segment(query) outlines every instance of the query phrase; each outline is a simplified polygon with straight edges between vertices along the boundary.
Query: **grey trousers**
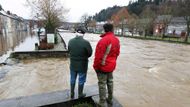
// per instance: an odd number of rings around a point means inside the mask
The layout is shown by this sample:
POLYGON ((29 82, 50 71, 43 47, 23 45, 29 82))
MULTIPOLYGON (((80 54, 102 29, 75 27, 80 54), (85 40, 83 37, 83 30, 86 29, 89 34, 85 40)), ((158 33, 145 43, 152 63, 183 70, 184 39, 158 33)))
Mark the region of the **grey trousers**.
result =
POLYGON ((99 96, 100 100, 99 102, 100 106, 104 107, 105 103, 106 103, 106 99, 111 102, 112 102, 113 96, 113 76, 112 72, 108 73, 104 73, 101 71, 96 71, 98 79, 99 92, 99 96), (106 87, 107 85, 108 93, 108 99, 106 96, 106 87))

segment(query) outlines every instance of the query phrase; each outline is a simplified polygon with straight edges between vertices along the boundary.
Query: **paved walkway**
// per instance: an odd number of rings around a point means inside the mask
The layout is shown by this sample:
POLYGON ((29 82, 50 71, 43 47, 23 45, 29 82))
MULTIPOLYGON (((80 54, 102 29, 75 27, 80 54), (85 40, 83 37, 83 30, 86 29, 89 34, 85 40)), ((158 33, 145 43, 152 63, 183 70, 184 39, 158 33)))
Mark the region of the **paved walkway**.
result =
POLYGON ((54 48, 52 49, 49 50, 56 51, 63 51, 67 50, 63 39, 60 35, 59 32, 57 36, 58 39, 58 43, 56 44, 54 44, 54 48))
MULTIPOLYGON (((0 100, 0 107, 37 107, 41 106, 48 107, 55 107, 53 105, 65 102, 70 101, 70 90, 60 90, 62 91, 58 91, 47 93, 38 94, 36 95, 26 96, 14 98, 4 100, 0 100)), ((97 104, 99 100, 98 93, 98 86, 96 85, 92 85, 90 86, 86 86, 84 92, 86 92, 87 95, 86 98, 88 97, 92 97, 93 101, 97 104)), ((122 107, 122 106, 114 97, 113 102, 113 107, 122 107)), ((77 91, 77 90, 78 89, 74 90, 77 91)), ((77 98, 74 99, 77 100, 77 98)), ((77 94, 76 96, 78 96, 77 94)))

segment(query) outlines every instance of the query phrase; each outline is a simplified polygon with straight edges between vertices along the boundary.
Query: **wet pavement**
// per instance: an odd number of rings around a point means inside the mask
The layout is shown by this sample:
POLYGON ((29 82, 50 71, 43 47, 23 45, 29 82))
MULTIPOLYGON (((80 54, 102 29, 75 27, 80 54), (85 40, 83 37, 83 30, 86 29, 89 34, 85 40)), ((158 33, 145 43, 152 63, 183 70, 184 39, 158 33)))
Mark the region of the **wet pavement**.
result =
MULTIPOLYGON (((116 71, 115 69, 114 74, 114 97, 125 107, 190 107, 190 74, 189 70, 190 62, 190 45, 176 44, 154 41, 142 40, 127 38, 120 37, 121 47, 121 53, 118 58, 116 71)), ((5 69, 5 67, 9 67, 5 77, 2 79, 0 79, 0 99, 4 99, 16 97, 21 96, 25 96, 55 91, 60 90, 69 89, 69 60, 62 58, 46 58, 48 59, 43 59, 23 60, 18 64, 10 66, 1 66, 0 70, 5 69)), ((89 60, 89 66, 87 78, 86 86, 97 84, 97 78, 92 66, 94 57, 94 53, 93 55, 89 60)), ((87 34, 83 37, 89 40, 93 48, 93 54, 98 40, 100 39, 98 35, 94 34, 87 34)), ((69 39, 73 38, 76 35, 72 33, 61 33, 67 45, 69 39)))

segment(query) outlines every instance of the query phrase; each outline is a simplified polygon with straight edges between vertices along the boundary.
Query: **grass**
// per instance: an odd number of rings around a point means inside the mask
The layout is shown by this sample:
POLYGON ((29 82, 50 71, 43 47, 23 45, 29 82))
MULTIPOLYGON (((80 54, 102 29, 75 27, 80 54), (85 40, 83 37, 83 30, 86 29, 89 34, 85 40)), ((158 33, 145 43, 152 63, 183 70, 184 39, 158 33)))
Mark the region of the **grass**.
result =
POLYGON ((95 107, 91 104, 87 103, 82 103, 78 104, 73 106, 74 107, 95 107))
MULTIPOLYGON (((143 36, 123 36, 126 37, 133 38, 147 40, 153 40, 162 41, 174 43, 190 44, 190 37, 188 37, 188 41, 186 42, 185 43, 183 38, 171 37, 166 37, 162 38, 161 36, 145 36, 147 37, 143 36)), ((96 32, 95 34, 100 34, 96 32)), ((122 35, 118 35, 116 36, 120 36, 122 35)))
POLYGON ((71 100, 64 102, 52 104, 41 106, 42 107, 96 107, 96 104, 92 98, 93 97, 86 97, 84 98, 83 98, 71 100))
POLYGON ((185 43, 183 38, 170 37, 166 37, 162 38, 161 36, 145 36, 147 37, 143 36, 124 36, 127 37, 134 38, 146 40, 151 40, 164 41, 168 42, 177 43, 190 44, 190 38, 189 36, 187 43, 186 41, 185 43))

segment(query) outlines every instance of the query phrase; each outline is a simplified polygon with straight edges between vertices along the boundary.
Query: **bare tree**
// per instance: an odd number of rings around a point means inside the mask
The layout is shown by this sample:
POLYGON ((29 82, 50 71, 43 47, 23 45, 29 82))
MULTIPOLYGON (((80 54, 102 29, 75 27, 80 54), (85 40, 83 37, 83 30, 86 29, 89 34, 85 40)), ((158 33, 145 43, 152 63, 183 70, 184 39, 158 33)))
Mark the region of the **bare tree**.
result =
POLYGON ((60 1, 58 0, 26 0, 27 6, 29 6, 30 7, 32 11, 32 15, 35 16, 39 19, 43 20, 44 24, 44 26, 47 32, 53 33, 56 30, 54 29, 60 26, 60 22, 64 19, 64 15, 69 11, 63 8, 65 7, 62 6, 60 1))
POLYGON ((92 30, 89 32, 95 32, 96 30, 96 20, 91 20, 90 19, 89 24, 90 29, 88 30, 92 30))
POLYGON ((130 15, 128 18, 127 25, 129 29, 132 34, 132 37, 134 35, 134 31, 137 27, 137 24, 138 16, 134 14, 130 15))
POLYGON ((163 25, 164 29, 163 27, 163 32, 162 39, 165 35, 166 29, 168 28, 168 24, 171 22, 173 15, 172 17, 173 11, 173 5, 171 4, 174 4, 170 1, 165 1, 167 2, 163 2, 159 7, 159 11, 158 12, 162 17, 162 22, 164 26, 163 25))
POLYGON ((96 20, 92 20, 89 22, 89 26, 92 27, 96 27, 96 20))
POLYGON ((87 31, 88 29, 89 22, 90 20, 90 16, 86 13, 82 15, 80 20, 82 25, 83 23, 85 28, 87 31))
POLYGON ((124 7, 120 9, 116 14, 112 15, 111 19, 113 22, 114 26, 120 26, 121 30, 121 34, 123 37, 124 33, 124 29, 126 24, 129 17, 129 15, 128 11, 126 7, 124 7))
POLYGON ((140 31, 141 33, 142 31, 141 36, 143 34, 146 38, 147 34, 152 34, 153 32, 153 26, 154 20, 156 16, 156 14, 154 10, 153 12, 154 8, 153 10, 154 6, 153 8, 154 5, 149 5, 145 7, 140 15, 140 18, 138 22, 138 28, 140 31))

